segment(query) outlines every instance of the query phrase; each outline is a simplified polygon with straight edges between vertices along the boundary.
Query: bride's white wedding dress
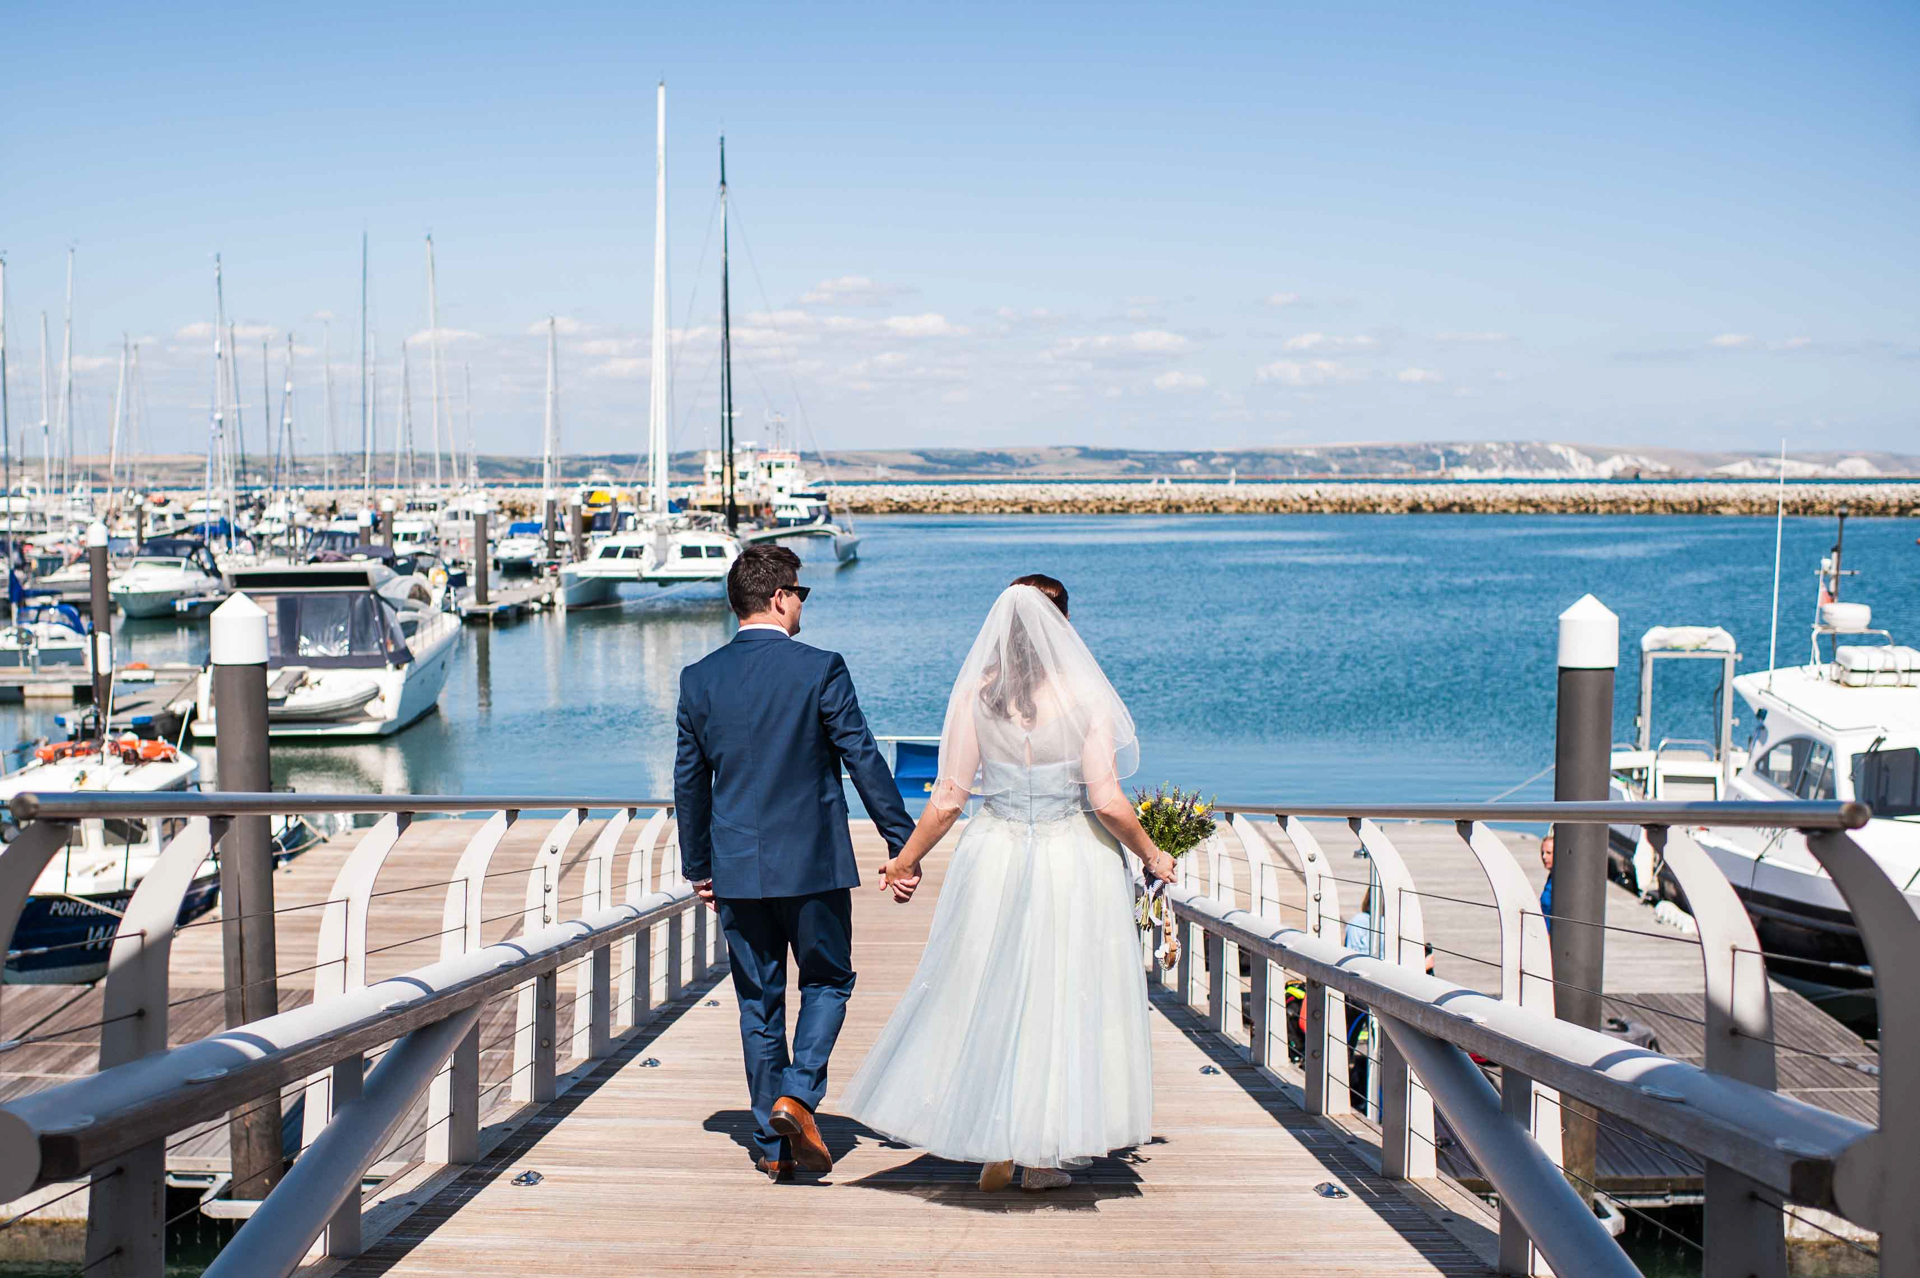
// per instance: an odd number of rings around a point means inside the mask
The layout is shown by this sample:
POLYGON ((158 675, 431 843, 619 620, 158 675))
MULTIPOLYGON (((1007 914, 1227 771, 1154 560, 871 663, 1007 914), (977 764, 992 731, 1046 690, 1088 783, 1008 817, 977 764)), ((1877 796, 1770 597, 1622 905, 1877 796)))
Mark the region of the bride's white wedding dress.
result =
MULTIPOLYGON (((983 1163, 1009 1160, 1026 1167, 1068 1167, 1148 1140, 1152 1105, 1148 1004, 1129 859, 1089 810, 1089 790, 1118 792, 1114 754, 1131 755, 1132 724, 1095 665, 1098 686, 1048 652, 1045 676, 1010 713, 995 708, 996 669, 963 670, 949 714, 942 752, 942 778, 968 778, 942 788, 983 797, 952 854, 923 957, 907 991, 841 1100, 841 1111, 885 1136, 950 1159, 983 1163)), ((1063 619, 1016 607, 1015 646, 1064 628, 1056 644, 1080 643, 1063 619)))

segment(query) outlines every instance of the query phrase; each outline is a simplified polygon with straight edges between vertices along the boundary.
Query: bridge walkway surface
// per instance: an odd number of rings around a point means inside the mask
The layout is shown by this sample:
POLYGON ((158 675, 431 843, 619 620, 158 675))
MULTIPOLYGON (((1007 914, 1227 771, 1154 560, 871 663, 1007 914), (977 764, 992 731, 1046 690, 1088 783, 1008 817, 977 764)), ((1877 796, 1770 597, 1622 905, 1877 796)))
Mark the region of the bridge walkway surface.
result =
MULTIPOLYGON (((752 1171, 735 999, 723 968, 707 973, 610 1056, 565 1076, 563 1094, 540 1110, 521 1109, 489 1130, 480 1161, 466 1167, 425 1167, 388 1180, 367 1207, 362 1255, 307 1264, 303 1275, 631 1274, 637 1272, 846 1273, 850 1272, 1043 1273, 1114 1271, 1344 1275, 1490 1274, 1465 1240, 1472 1229, 1439 1197, 1379 1177, 1365 1143, 1295 1106, 1280 1087, 1222 1044, 1170 991, 1156 990, 1153 1041, 1156 1098, 1152 1142, 1102 1159, 1065 1191, 979 1193, 976 1169, 894 1144, 836 1113, 837 1097, 912 977, 935 906, 950 841, 913 904, 900 907, 870 888, 855 895, 855 958, 859 976, 820 1120, 838 1162, 832 1172, 777 1185, 752 1171)), ((870 830, 855 829, 861 865, 877 868, 884 851, 870 830)))

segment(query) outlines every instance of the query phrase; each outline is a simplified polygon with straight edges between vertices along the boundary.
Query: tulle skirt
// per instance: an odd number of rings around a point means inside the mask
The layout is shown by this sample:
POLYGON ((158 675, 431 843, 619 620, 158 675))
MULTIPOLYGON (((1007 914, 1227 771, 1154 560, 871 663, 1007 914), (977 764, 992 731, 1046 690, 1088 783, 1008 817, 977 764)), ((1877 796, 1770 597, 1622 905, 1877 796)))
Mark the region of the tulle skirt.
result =
POLYGON ((1149 1139, 1152 1089, 1147 993, 1127 862, 1114 840, 1087 815, 1036 824, 983 814, 971 820, 953 855, 921 962, 908 989, 841 1099, 841 1111, 884 1136, 952 1160, 982 1163, 1010 1159, 1025 1167, 1067 1167, 1149 1139))

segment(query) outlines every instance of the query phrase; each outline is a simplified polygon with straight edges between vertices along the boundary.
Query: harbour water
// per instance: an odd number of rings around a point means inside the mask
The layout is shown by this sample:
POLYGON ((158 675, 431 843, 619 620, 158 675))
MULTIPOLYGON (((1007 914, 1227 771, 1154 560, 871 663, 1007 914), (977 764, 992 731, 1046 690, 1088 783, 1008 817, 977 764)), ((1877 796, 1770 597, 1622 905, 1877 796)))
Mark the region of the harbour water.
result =
MULTIPOLYGON (((993 596, 1015 574, 1045 570, 1069 583, 1075 620, 1134 713, 1143 745, 1139 783, 1172 779, 1242 801, 1486 799, 1541 771, 1552 757, 1555 614, 1588 590, 1621 614, 1622 650, 1615 739, 1631 736, 1638 635, 1653 624, 1724 624, 1740 642, 1742 671, 1765 668, 1775 540, 1771 518, 1656 516, 904 516, 861 519, 862 559, 850 565, 809 561, 803 640, 844 653, 876 733, 937 734, 951 678, 993 596)), ((699 595, 650 590, 616 607, 467 630, 438 712, 392 739, 345 746, 275 745, 274 780, 303 790, 629 794, 669 793, 678 669, 731 636, 733 621, 716 589, 699 595)), ((1913 520, 1853 519, 1846 530, 1847 597, 1866 600, 1898 640, 1920 642, 1920 552, 1913 520)), ((1833 541, 1833 520, 1787 520, 1780 605, 1780 661, 1805 660, 1816 563, 1833 541)), ((121 661, 204 660, 206 623, 119 622, 121 661)), ((1659 736, 1709 735, 1713 676, 1690 669, 1662 676, 1659 736)), ((14 740, 56 733, 52 708, 0 707, 0 731, 14 740)), ((1549 780, 1519 793, 1548 795, 1549 780)))

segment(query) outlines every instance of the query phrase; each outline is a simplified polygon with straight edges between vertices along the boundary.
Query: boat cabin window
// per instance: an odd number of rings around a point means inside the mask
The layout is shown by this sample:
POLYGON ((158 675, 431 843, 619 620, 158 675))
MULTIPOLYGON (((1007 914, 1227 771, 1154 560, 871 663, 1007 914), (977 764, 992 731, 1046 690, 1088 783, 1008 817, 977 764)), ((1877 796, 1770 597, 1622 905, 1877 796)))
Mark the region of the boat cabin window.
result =
POLYGON ((645 547, 640 545, 631 545, 623 548, 621 554, 624 559, 642 559, 645 555, 645 547))
POLYGON ((316 591, 269 596, 269 649, 271 666, 356 667, 405 664, 411 657, 394 608, 367 591, 316 591))
POLYGON ((698 545, 683 544, 679 549, 679 558, 684 559, 699 559, 703 557, 702 547, 698 545))
POLYGON ((1920 748, 1871 751, 1854 757, 1852 773, 1855 799, 1870 806, 1876 817, 1905 817, 1920 816, 1920 748))
POLYGON ((726 555, 726 551, 724 546, 716 545, 709 545, 705 547, 705 557, 709 559, 724 559, 726 555))
POLYGON ((621 557, 621 547, 614 545, 607 545, 603 544, 600 548, 597 557, 602 558, 616 559, 621 557))
POLYGON ((1836 796, 1832 750, 1824 744, 1814 743, 1802 767, 1795 790, 1802 799, 1821 801, 1832 801, 1836 796))
POLYGON ((1760 759, 1757 769, 1760 775, 1782 789, 1792 793, 1800 766, 1806 759, 1814 742, 1804 737, 1785 740, 1773 744, 1760 759))
POLYGON ((103 841, 108 847, 121 846, 144 846, 148 840, 148 830, 146 822, 140 819, 121 819, 110 818, 102 820, 103 841))

